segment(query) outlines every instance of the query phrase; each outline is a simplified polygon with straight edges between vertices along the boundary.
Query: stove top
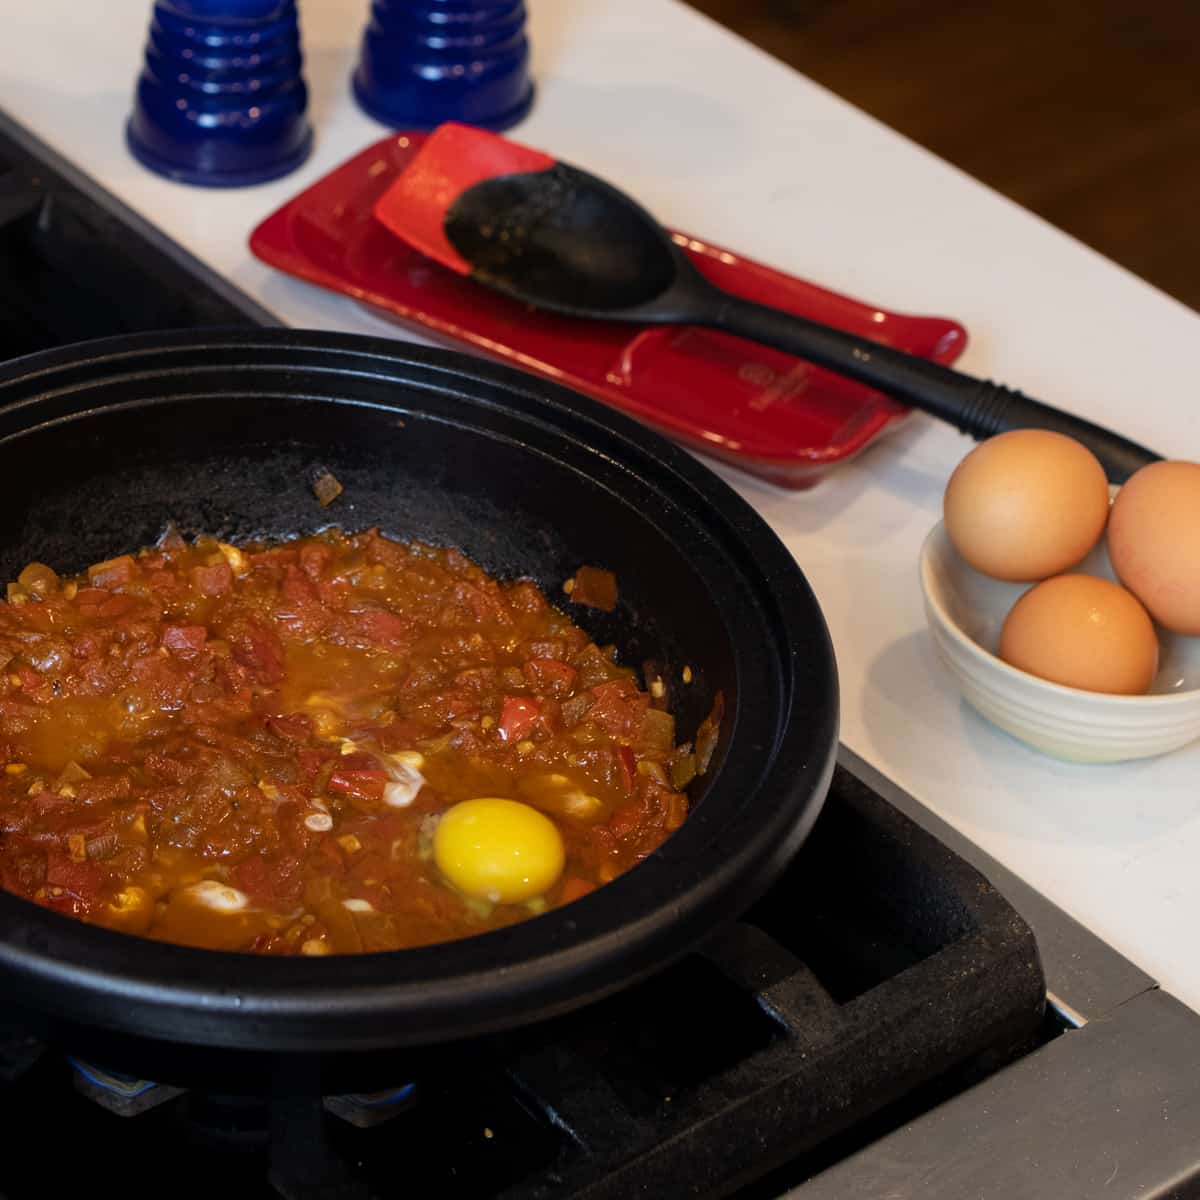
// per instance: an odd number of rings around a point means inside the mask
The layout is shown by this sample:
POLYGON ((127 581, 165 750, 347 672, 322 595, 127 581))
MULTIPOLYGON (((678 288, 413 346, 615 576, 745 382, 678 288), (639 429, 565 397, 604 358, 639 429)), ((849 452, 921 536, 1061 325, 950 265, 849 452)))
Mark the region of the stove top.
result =
POLYGON ((0 359, 8 359, 67 343, 120 334, 184 328, 278 323, 266 313, 166 240, 118 201, 99 190, 17 127, 0 126, 0 279, 4 297, 0 307, 0 359))
POLYGON ((281 1194, 291 1200, 324 1197, 335 1178, 346 1196, 434 1195, 464 1200, 565 1200, 577 1197, 772 1195, 933 1101, 958 1093, 1058 1032, 1044 1017, 1046 987, 1030 927, 978 872, 842 768, 838 770, 824 814, 792 867, 755 907, 690 956, 642 985, 581 1011, 516 1033, 451 1048, 390 1091, 369 1097, 324 1097, 300 1067, 285 1066, 287 1085, 259 1099, 186 1092, 113 1076, 112 1065, 83 1064, 11 1027, 2 1061, 1 1120, 9 1134, 0 1180, 10 1200, 40 1195, 45 1184, 44 1151, 36 1133, 48 1110, 69 1134, 74 1153, 55 1168, 63 1189, 87 1188, 98 1160, 120 1160, 123 1185, 135 1195, 149 1195, 168 1170, 188 1181, 178 1195, 210 1195, 236 1172, 247 1196, 281 1194))
MULTIPOLYGON (((0 1199, 113 1190, 132 1197, 161 1195, 366 1200, 405 1195, 512 1200, 606 1200, 618 1197, 946 1198, 1169 1197, 1200 1193, 1200 1017, 844 749, 826 811, 794 864, 762 901, 689 957, 636 988, 556 1021, 414 1059, 412 1075, 375 1096, 328 1097, 300 1063, 281 1061, 273 1094, 255 1098, 186 1091, 121 1076, 119 1064, 83 1063, 0 1015, 0 1111, 7 1136, 0 1160, 0 1199)), ((104 334, 197 325, 274 324, 274 319, 0 114, 0 358, 104 334)))

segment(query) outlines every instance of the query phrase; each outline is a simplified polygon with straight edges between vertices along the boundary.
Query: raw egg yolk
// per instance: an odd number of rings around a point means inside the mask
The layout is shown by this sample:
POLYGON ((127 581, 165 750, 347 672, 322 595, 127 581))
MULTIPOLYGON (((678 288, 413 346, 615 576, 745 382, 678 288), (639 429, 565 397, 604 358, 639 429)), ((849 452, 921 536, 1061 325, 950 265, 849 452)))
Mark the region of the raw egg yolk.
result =
POLYGON ((466 895, 493 903, 519 903, 544 894, 555 882, 564 868, 564 850, 562 838, 552 821, 535 809, 520 802, 499 798, 480 798, 461 802, 446 811, 436 829, 433 848, 436 865, 448 881, 466 895))

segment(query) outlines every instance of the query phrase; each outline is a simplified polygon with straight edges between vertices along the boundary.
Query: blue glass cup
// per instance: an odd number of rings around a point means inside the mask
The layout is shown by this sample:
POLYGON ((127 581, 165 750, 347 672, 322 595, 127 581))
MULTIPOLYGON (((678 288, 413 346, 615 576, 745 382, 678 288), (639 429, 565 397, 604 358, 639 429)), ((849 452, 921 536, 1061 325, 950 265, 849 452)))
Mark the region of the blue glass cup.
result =
POLYGON ((136 89, 134 108, 126 128, 127 145, 135 157, 148 168, 177 181, 208 186, 242 186, 274 179, 298 167, 311 151, 313 136, 306 114, 308 96, 302 73, 302 58, 295 0, 156 0, 142 70, 136 89))
POLYGON ((352 87, 359 105, 375 119, 392 128, 417 129, 432 128, 446 121, 457 121, 495 130, 507 129, 526 115, 532 103, 534 89, 529 77, 529 51, 524 0, 373 0, 352 87))

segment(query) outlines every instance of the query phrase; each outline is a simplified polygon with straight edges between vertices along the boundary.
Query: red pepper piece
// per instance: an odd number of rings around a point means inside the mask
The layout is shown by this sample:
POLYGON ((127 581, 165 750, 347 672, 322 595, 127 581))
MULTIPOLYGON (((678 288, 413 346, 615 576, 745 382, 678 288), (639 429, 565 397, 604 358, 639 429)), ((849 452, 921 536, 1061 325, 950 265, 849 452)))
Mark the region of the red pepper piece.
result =
POLYGON ((536 701, 526 697, 504 697, 498 727, 501 738, 507 742, 520 741, 528 737, 534 728, 541 713, 541 705, 536 701))
POLYGON ((617 754, 621 776, 621 781, 625 791, 631 793, 635 791, 636 775, 636 758, 631 748, 623 745, 618 747, 617 754))
POLYGON ((366 800, 382 799, 388 776, 384 770, 358 770, 340 769, 333 772, 327 786, 330 791, 366 800))

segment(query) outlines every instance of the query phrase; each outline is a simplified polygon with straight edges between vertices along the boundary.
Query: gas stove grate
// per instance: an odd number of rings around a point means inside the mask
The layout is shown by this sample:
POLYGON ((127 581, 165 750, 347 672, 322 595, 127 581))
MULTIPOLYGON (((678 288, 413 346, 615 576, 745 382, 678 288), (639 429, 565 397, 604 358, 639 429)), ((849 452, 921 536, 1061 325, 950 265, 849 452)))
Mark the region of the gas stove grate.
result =
POLYGON ((36 156, 0 132, 0 361, 74 342, 118 334, 206 326, 253 325, 245 312, 210 286, 36 156))
POLYGON ((842 769, 838 771, 824 814, 792 868, 753 910, 687 959, 637 987, 576 1013, 512 1034, 446 1050, 435 1071, 419 1073, 414 1096, 388 1121, 362 1129, 328 1113, 300 1074, 280 1086, 274 1109, 192 1093, 129 1120, 114 1117, 73 1093, 70 1067, 55 1051, 38 1055, 18 1032, 0 1051, 0 1114, 9 1133, 0 1189, 11 1200, 44 1193, 45 1165, 37 1130, 48 1114, 76 1151, 55 1167, 63 1192, 95 1182, 95 1163, 120 1161, 126 1194, 148 1194, 169 1169, 175 1196, 223 1194, 309 1200, 436 1195, 447 1200, 592 1200, 774 1194, 751 1184, 788 1163, 788 1183, 802 1179, 814 1156, 934 1081, 965 1087, 1033 1046, 1042 1030, 1044 983, 1033 934, 1006 901, 972 868, 842 769))

